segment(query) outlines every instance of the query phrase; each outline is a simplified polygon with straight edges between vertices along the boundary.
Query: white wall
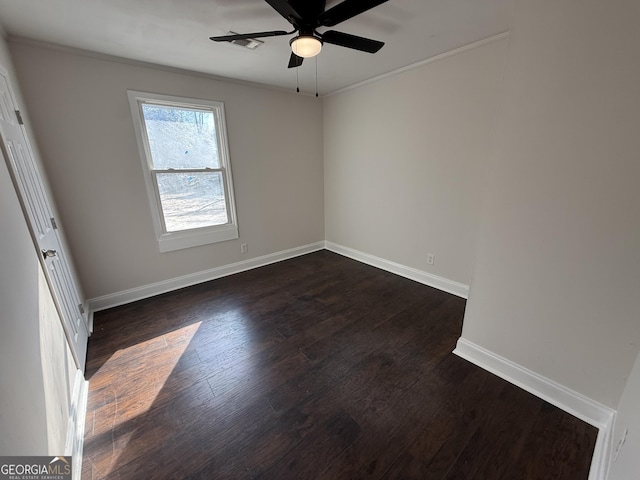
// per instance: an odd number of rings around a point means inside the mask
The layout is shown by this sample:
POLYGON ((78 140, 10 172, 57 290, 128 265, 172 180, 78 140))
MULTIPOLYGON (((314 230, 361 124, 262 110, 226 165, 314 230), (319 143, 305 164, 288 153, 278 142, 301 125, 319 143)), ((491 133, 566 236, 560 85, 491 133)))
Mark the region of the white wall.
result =
POLYGON ((638 454, 640 450, 640 354, 637 358, 630 377, 628 381, 621 400, 616 417, 616 424, 614 430, 614 437, 617 442, 612 451, 613 456, 608 480, 627 480, 637 478, 640 471, 640 458, 638 454), (619 447, 619 451, 616 457, 616 451, 619 447), (627 431, 625 439, 625 429, 627 431))
POLYGON ((315 98, 213 80, 209 78, 179 73, 55 50, 36 45, 13 43, 10 47, 52 188, 62 214, 73 257, 87 297, 94 298, 259 256, 324 240, 322 140, 322 110, 320 101, 315 98), (127 96, 127 89, 223 101, 225 105, 240 234, 240 239, 167 253, 158 252, 127 96), (249 243, 249 254, 240 254, 240 243, 249 243))
POLYGON ((328 241, 467 285, 470 281, 484 173, 495 120, 500 83, 507 40, 503 38, 440 59, 402 73, 324 98, 325 230, 328 241), (435 265, 427 265, 427 253, 435 253, 435 265))
MULTIPOLYGON (((2 229, 0 240, 0 353, 0 455, 64 455, 70 403, 70 393, 75 377, 75 367, 69 363, 70 356, 61 323, 49 292, 43 272, 4 159, 0 153, 0 222, 2 229)), ((0 36, 0 65, 8 71, 18 102, 22 104, 4 39, 0 36)))
POLYGON ((501 108, 486 189, 474 271, 462 337, 607 406, 616 408, 640 345, 638 287, 640 283, 640 187, 640 132, 640 74, 638 26, 640 22, 640 4, 635 0, 516 0, 512 21, 501 108))

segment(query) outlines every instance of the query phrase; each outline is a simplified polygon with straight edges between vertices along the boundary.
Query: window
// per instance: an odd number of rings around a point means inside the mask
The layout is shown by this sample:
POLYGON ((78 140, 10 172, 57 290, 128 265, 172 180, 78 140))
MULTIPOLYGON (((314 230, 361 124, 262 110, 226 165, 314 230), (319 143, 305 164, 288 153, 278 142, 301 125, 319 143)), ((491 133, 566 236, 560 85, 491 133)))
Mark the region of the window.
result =
POLYGON ((224 115, 224 107, 221 102, 175 97, 133 91, 129 91, 128 95, 145 176, 147 189, 160 251, 168 251, 238 238, 238 232, 224 115))

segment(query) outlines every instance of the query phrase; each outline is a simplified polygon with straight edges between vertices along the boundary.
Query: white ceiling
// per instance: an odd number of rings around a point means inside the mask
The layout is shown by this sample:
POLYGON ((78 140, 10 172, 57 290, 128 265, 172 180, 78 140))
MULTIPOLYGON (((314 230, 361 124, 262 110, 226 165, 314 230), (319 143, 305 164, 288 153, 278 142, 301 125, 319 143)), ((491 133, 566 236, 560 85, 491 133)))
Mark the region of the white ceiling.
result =
MULTIPOLYGON (((0 0, 0 20, 7 34, 120 57, 295 90, 297 69, 287 69, 290 52, 288 36, 265 38, 263 45, 253 51, 229 43, 215 43, 209 40, 209 36, 226 34, 230 31, 242 33, 271 30, 291 30, 290 25, 263 0, 0 0)), ((386 45, 375 55, 326 44, 317 59, 318 91, 323 95, 506 31, 511 0, 391 0, 386 3, 342 23, 331 29, 384 41, 386 45)), ((316 61, 311 58, 298 69, 300 87, 303 92, 315 92, 316 61)), ((340 0, 327 0, 327 9, 336 4, 340 0)))

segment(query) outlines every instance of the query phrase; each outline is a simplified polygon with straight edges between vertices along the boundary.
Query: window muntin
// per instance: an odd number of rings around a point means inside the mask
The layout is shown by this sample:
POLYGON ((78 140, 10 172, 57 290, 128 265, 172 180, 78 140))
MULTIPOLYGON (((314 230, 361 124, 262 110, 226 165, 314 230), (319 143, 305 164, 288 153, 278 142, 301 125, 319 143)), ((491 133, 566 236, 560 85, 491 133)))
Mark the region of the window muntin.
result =
POLYGON ((230 239, 238 237, 226 135, 223 104, 219 102, 172 97, 129 91, 129 97, 143 165, 146 171, 146 181, 160 249, 166 251, 230 239))

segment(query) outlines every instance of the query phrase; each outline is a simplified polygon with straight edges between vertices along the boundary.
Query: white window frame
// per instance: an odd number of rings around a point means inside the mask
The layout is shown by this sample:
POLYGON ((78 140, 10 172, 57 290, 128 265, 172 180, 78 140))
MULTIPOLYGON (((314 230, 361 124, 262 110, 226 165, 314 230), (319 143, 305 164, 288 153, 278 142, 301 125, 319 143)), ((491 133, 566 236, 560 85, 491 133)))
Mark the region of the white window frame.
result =
POLYGON ((166 252, 235 239, 239 237, 227 134, 223 102, 182 97, 127 90, 144 175, 146 188, 150 205, 155 232, 160 252, 166 252), (220 168, 212 169, 180 170, 178 171, 211 172, 221 172, 223 180, 228 217, 228 222, 225 224, 171 232, 166 232, 156 177, 157 173, 174 172, 177 170, 168 170, 154 169, 142 111, 142 104, 146 104, 203 110, 213 112, 217 139, 220 168))

